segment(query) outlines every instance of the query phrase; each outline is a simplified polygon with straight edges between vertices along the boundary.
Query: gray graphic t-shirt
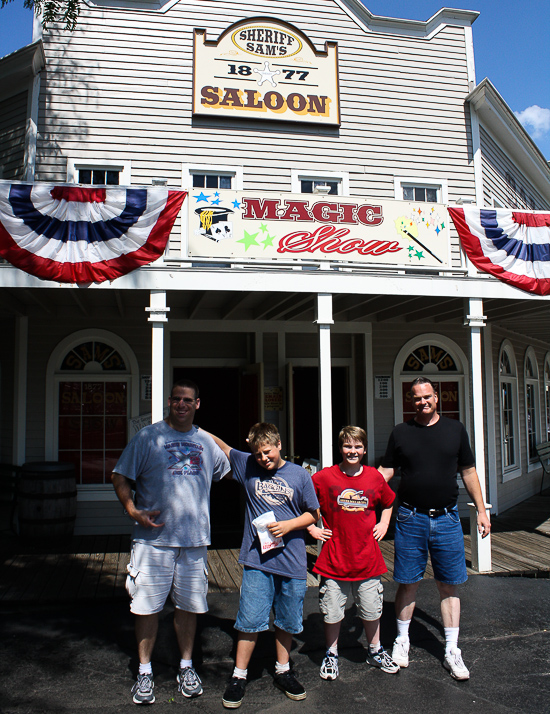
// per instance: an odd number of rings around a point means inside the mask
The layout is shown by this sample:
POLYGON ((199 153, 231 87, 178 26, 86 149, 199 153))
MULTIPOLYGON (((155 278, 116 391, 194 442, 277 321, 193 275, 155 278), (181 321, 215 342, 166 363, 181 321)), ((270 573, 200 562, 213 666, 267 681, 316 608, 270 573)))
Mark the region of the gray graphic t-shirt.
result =
POLYGON ((135 500, 137 509, 160 510, 156 522, 165 524, 160 528, 145 528, 136 523, 133 532, 133 539, 138 542, 150 542, 156 545, 180 547, 196 547, 210 544, 210 492, 211 482, 220 480, 230 469, 228 460, 210 436, 195 426, 187 433, 174 430, 163 420, 143 429, 130 441, 119 460, 114 471, 135 482, 136 495, 135 500))
POLYGON ((261 555, 258 536, 251 520, 268 511, 274 511, 276 521, 286 520, 300 516, 303 512, 317 509, 319 505, 310 475, 302 468, 292 463, 287 462, 274 473, 260 467, 252 455, 232 449, 230 453, 230 459, 234 477, 246 490, 246 512, 244 533, 239 559, 240 563, 260 570, 298 579, 307 579, 307 562, 305 546, 305 530, 293 531, 284 536, 285 548, 276 548, 261 555))

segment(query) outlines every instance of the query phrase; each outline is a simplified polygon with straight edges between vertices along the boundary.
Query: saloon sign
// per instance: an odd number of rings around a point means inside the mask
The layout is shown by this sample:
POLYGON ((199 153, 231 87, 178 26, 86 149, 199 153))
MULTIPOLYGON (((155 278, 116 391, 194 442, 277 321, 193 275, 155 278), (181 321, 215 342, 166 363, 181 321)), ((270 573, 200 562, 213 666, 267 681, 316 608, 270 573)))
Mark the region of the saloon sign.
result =
POLYGON ((209 189, 194 189, 190 192, 188 236, 189 256, 273 260, 312 259, 316 261, 342 261, 370 264, 450 268, 448 217, 445 205, 399 201, 373 201, 357 198, 311 194, 285 194, 209 189))
POLYGON ((224 31, 216 41, 206 40, 206 30, 196 28, 194 43, 194 77, 193 110, 194 115, 293 121, 321 124, 339 124, 337 49, 336 42, 326 42, 324 51, 318 52, 306 36, 291 25, 268 18, 253 18, 233 25, 224 31))

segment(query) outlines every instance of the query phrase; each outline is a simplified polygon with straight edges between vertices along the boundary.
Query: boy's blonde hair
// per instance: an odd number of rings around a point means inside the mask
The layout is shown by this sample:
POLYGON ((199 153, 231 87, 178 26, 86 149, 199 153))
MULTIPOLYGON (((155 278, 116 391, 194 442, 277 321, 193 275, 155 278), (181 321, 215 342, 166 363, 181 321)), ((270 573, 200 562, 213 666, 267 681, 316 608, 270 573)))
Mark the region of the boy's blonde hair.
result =
POLYGON ((338 441, 339 449, 341 449, 343 445, 346 441, 360 441, 363 445, 366 450, 367 446, 367 435, 365 431, 361 428, 356 426, 349 425, 341 429, 339 434, 338 441))
POLYGON ((277 446, 281 440, 277 427, 273 424, 263 422, 265 423, 257 423, 251 427, 248 436, 248 442, 251 449, 253 451, 265 444, 277 446))

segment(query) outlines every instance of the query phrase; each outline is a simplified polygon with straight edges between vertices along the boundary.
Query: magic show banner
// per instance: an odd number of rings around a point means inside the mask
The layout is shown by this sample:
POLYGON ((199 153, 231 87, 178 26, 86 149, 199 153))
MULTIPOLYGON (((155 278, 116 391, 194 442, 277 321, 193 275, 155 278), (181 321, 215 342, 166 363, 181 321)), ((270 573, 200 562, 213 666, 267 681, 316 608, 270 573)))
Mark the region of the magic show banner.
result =
POLYGON ((340 261, 408 267, 450 268, 450 244, 447 209, 441 204, 394 201, 370 201, 359 198, 310 194, 267 193, 209 189, 192 189, 189 194, 188 257, 203 257, 270 260, 308 259, 318 261, 340 261))
POLYGON ((239 22, 229 27, 214 41, 206 40, 206 29, 195 29, 194 45, 193 115, 280 121, 291 121, 330 125, 340 125, 339 107, 337 46, 336 42, 326 42, 324 51, 318 52, 307 36, 291 25, 272 18, 258 17, 239 22))

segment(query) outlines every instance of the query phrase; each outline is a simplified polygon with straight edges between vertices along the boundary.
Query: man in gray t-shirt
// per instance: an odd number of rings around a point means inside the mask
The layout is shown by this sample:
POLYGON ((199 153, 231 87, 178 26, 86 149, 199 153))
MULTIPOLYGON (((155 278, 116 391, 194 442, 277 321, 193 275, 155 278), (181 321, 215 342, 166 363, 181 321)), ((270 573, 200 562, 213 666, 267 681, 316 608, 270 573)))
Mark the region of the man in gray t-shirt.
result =
POLYGON ((196 627, 196 614, 207 612, 207 547, 210 543, 210 517, 209 500, 211 482, 219 480, 231 470, 228 459, 207 433, 193 426, 194 415, 200 404, 197 385, 184 379, 173 386, 169 400, 169 414, 165 420, 144 428, 129 443, 113 471, 112 481, 119 500, 134 521, 133 540, 126 587, 131 597, 131 611, 136 615, 135 626, 140 664, 138 678, 132 689, 133 701, 137 704, 153 703, 155 699, 151 659, 158 628, 158 614, 163 608, 169 593, 175 606, 174 623, 181 654, 178 682, 179 690, 184 697, 195 697, 202 694, 202 683, 192 665, 192 652, 196 627))

